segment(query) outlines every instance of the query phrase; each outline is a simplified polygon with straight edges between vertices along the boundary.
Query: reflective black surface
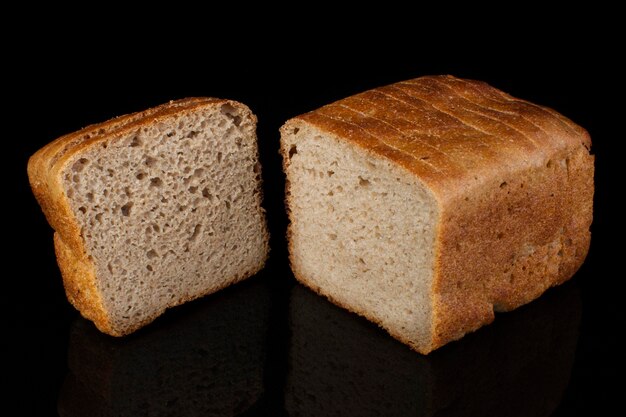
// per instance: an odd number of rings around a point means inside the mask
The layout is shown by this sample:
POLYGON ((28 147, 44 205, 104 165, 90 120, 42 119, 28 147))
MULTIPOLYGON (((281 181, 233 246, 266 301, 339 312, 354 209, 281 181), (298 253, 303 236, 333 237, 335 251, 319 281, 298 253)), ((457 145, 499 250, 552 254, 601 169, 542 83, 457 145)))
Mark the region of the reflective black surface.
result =
POLYGON ((277 40, 254 39, 244 54, 236 42, 202 60, 197 51, 184 51, 185 43, 156 48, 146 61, 146 43, 107 44, 108 59, 97 60, 100 50, 69 47, 51 34, 42 40, 41 48, 19 50, 9 71, 18 93, 4 100, 12 104, 7 119, 4 207, 6 229, 2 299, 0 358, 2 381, 0 411, 4 415, 47 416, 239 415, 250 416, 375 416, 398 415, 433 416, 576 416, 614 413, 620 409, 624 389, 621 345, 617 341, 625 326, 621 290, 620 244, 611 242, 622 223, 615 197, 622 189, 619 117, 611 115, 610 99, 621 84, 621 74, 602 57, 577 24, 577 30, 549 41, 541 36, 501 50, 485 40, 429 52, 424 37, 416 37, 409 47, 393 48, 394 42, 381 44, 357 42, 351 37, 295 52, 277 40), (484 80, 514 95, 555 108, 589 130, 596 159, 596 188, 592 245, 587 261, 572 281, 515 312, 497 315, 495 323, 427 356, 416 354, 364 319, 341 310, 297 284, 288 267, 285 239, 284 184, 278 153, 278 127, 290 117, 365 89, 421 75, 441 73, 484 80), (253 279, 170 311, 149 326, 122 340, 102 335, 67 303, 53 250, 52 233, 29 189, 25 170, 27 158, 42 145, 63 134, 102 120, 185 96, 219 96, 246 102, 259 118, 258 133, 272 250, 267 268, 253 279), (177 61, 178 55, 198 58, 177 61), (51 59, 43 51, 57 51, 51 59))
POLYGON ((61 389, 58 406, 61 416, 103 415, 107 416, 170 415, 175 412, 185 415, 240 415, 254 407, 263 394, 270 306, 269 288, 264 280, 255 279, 231 291, 224 291, 216 295, 208 302, 194 303, 184 310, 122 340, 114 339, 100 333, 91 323, 79 317, 71 324, 68 352, 68 371, 61 389))
POLYGON ((569 383, 579 335, 581 308, 580 294, 576 283, 569 284, 550 292, 536 302, 498 318, 495 324, 444 347, 427 356, 417 355, 388 336, 374 325, 335 306, 299 285, 293 289, 290 302, 291 341, 289 355, 289 370, 285 393, 287 409, 294 415, 441 416, 549 416, 558 405, 569 383))

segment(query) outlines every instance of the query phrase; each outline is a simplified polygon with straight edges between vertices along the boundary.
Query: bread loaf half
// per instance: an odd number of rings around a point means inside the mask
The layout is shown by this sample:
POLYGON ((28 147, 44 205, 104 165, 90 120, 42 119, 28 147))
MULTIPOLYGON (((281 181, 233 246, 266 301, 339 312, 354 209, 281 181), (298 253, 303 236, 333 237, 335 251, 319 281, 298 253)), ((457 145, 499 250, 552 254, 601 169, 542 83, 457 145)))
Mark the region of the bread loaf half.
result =
POLYGON ((589 151, 591 144, 588 132, 553 110, 514 98, 483 83, 445 76, 430 76, 393 84, 352 96, 290 120, 281 129, 281 147, 287 179, 287 204, 291 223, 288 232, 291 266, 298 280, 337 304, 366 317, 382 326, 392 335, 421 353, 429 352, 494 320, 494 311, 509 311, 540 296, 545 290, 570 278, 582 263, 588 251, 592 213, 594 159, 589 151))
POLYGON ((255 273, 262 268, 268 253, 268 234, 261 202, 260 173, 256 135, 256 118, 246 106, 233 101, 208 98, 195 98, 176 101, 142 112, 120 117, 59 138, 38 151, 29 159, 28 172, 32 189, 55 233, 54 244, 68 299, 85 317, 93 321, 101 331, 116 336, 128 334, 153 320, 167 308, 218 290, 255 273))

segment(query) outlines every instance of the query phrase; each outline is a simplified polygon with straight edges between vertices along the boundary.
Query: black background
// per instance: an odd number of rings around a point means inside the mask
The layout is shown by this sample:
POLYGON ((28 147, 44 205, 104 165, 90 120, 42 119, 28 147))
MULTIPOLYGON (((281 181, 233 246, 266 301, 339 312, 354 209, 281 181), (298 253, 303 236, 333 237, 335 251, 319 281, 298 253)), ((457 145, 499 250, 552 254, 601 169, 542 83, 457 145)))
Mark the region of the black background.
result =
MULTIPOLYGON (((622 170, 616 164, 620 136, 611 100, 623 87, 623 77, 613 58, 609 32, 590 33, 583 15, 549 35, 532 31, 533 23, 527 24, 521 37, 511 38, 522 27, 504 22, 476 34, 471 25, 452 42, 434 45, 431 35, 413 33, 413 26, 391 33, 377 26, 375 18, 357 29, 325 39, 327 27, 323 24, 298 27, 297 21, 272 22, 284 28, 270 37, 259 27, 242 42, 233 34, 237 31, 211 26, 223 18, 211 15, 204 28, 172 39, 165 19, 149 32, 115 37, 116 28, 132 26, 135 21, 84 23, 46 31, 33 42, 8 45, 5 104, 11 107, 5 115, 5 187, 3 205, 6 221, 2 302, 2 380, 12 388, 2 393, 2 406, 21 415, 56 415, 70 372, 68 362, 71 329, 87 326, 66 300, 53 251, 52 233, 30 191, 26 175, 27 158, 47 142, 63 134, 112 117, 187 96, 211 96, 235 99, 248 105, 259 118, 258 132, 272 249, 267 269, 252 281, 268 290, 270 299, 263 352, 263 393, 247 415, 284 415, 292 362, 288 361, 297 329, 290 297, 299 292, 287 265, 284 235, 286 219, 282 202, 284 183, 278 153, 278 128, 288 118, 365 89, 427 74, 447 74, 483 80, 515 96, 552 107, 586 128, 591 133, 596 161, 596 195, 591 249, 585 264, 564 290, 554 289, 548 297, 559 297, 559 291, 573 291, 576 331, 568 376, 543 415, 571 416, 619 409, 623 386, 617 336, 626 324, 618 288, 624 272, 616 267, 617 246, 610 241, 619 224, 610 198, 622 191, 622 170)), ((414 361, 437 370, 436 358, 464 356, 464 340, 426 358, 412 353, 357 317, 329 308, 332 323, 344 320, 368 330, 366 342, 379 340, 375 353, 385 358, 388 346, 389 373, 398 365, 414 361)), ((492 377, 512 386, 505 394, 486 384, 482 392, 479 378, 462 380, 454 390, 489 402, 500 395, 512 404, 537 401, 519 387, 538 383, 532 379, 515 384, 515 377, 492 377)), ((243 290, 237 286, 220 295, 211 296, 169 312, 137 337, 174 326, 196 310, 243 290)), ((331 415, 385 415, 385 405, 379 413, 351 410, 355 403, 347 399, 324 408, 331 415)), ((513 362, 519 349, 502 343, 488 352, 497 359, 510 350, 513 362)), ((439 395, 437 401, 447 404, 441 415, 454 415, 460 411, 439 395)), ((367 378, 386 378, 384 369, 368 375, 369 363, 362 363, 367 378)), ((517 320, 499 315, 490 332, 503 328, 497 321, 517 320)), ((437 33, 446 33, 450 22, 441 22, 437 33)), ((445 363, 458 363, 459 373, 467 364, 457 358, 445 363)), ((311 364, 328 365, 318 357, 310 357, 311 364)), ((529 313, 538 323, 550 318, 529 313)), ((484 367, 499 366, 485 358, 484 367)), ((511 313, 511 317, 525 317, 523 311, 511 313)), ((517 414, 514 406, 501 414, 517 414)), ((299 404, 302 416, 307 403, 299 404)), ((371 361, 370 351, 362 356, 371 361)), ((123 344, 111 349, 125 350, 123 344)))

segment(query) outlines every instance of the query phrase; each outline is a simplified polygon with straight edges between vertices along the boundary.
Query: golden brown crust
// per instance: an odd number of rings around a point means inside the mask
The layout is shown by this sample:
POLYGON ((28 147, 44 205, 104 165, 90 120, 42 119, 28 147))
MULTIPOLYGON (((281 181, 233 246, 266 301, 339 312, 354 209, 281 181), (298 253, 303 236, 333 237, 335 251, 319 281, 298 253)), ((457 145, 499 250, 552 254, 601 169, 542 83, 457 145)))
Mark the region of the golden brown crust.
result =
POLYGON ((584 130, 553 111, 509 96, 483 83, 458 79, 450 76, 436 76, 419 78, 371 90, 336 102, 296 118, 314 125, 379 155, 391 159, 416 175, 443 198, 452 197, 459 191, 465 189, 469 171, 479 181, 493 176, 497 171, 520 168, 528 164, 546 162, 555 151, 563 151, 573 146, 590 146, 589 136, 584 130), (496 162, 503 159, 519 165, 504 167, 496 162))
MULTIPOLYGON (((283 126, 283 133, 304 122, 341 140, 348 141, 374 155, 390 160, 413 174, 431 190, 438 202, 440 217, 437 231, 435 273, 432 297, 433 308, 432 347, 421 352, 426 353, 493 320, 494 310, 511 310, 536 298, 548 288, 569 279, 583 262, 589 247, 593 192, 593 157, 588 153, 592 142, 586 131, 553 110, 514 98, 484 83, 445 76, 431 76, 406 81, 368 91, 339 101, 293 119, 283 126)), ((319 292, 298 273, 294 271, 298 279, 319 292)), ((281 149, 285 161, 289 150, 281 149)))
POLYGON ((214 98, 190 98, 176 101, 142 112, 119 117, 103 123, 91 126, 53 141, 34 154, 30 159, 28 165, 29 180, 34 193, 48 221, 55 231, 54 239, 56 253, 68 299, 85 317, 93 321, 100 330, 114 336, 120 336, 131 332, 157 317, 152 317, 130 329, 120 330, 112 327, 96 276, 95 265, 86 249, 80 227, 70 206, 63 184, 64 171, 84 152, 96 146, 106 147, 108 143, 119 139, 129 132, 158 122, 176 114, 209 105, 216 105, 227 103, 237 107, 244 107, 240 103, 214 98))
POLYGON ((440 346, 492 321, 495 311, 509 311, 529 302, 538 297, 546 290, 569 279, 581 265, 587 253, 590 240, 589 228, 592 220, 593 178, 593 158, 582 146, 564 154, 558 154, 544 166, 502 176, 494 181, 483 185, 473 195, 448 204, 442 209, 437 263, 438 277, 434 285, 435 320, 433 324, 434 348, 440 346))
POLYGON ((94 264, 88 260, 84 253, 72 250, 63 241, 58 233, 54 233, 54 243, 57 259, 63 278, 63 283, 67 297, 71 304, 86 318, 94 322, 101 331, 108 334, 116 335, 114 330, 111 325, 107 312, 103 305, 101 294, 97 287, 96 282, 94 264))

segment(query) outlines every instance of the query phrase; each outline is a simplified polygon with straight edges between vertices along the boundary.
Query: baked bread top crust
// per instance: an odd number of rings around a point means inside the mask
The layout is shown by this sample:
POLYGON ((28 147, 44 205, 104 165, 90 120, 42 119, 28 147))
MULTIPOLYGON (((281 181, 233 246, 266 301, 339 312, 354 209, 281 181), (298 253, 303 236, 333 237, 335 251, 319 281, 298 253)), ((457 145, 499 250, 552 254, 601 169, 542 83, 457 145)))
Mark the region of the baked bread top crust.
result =
POLYGON ((292 119, 289 125, 301 120, 396 162, 419 177, 425 184, 436 191, 438 198, 451 197, 465 189, 468 176, 476 177, 473 181, 483 181, 501 172, 546 165, 553 156, 582 145, 589 151, 591 144, 590 136, 585 130, 554 110, 515 98, 483 82, 461 79, 449 75, 422 77, 377 88, 343 99, 292 119))

